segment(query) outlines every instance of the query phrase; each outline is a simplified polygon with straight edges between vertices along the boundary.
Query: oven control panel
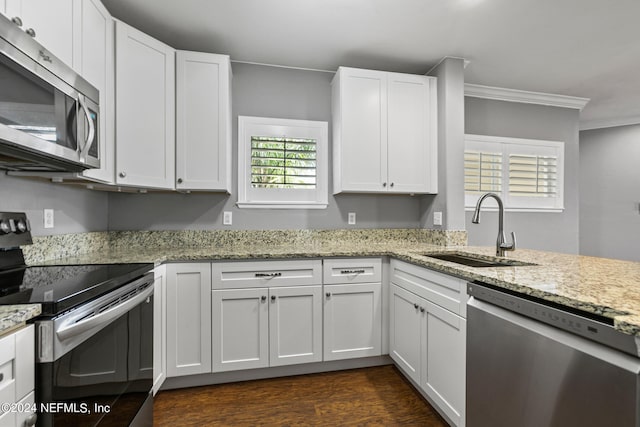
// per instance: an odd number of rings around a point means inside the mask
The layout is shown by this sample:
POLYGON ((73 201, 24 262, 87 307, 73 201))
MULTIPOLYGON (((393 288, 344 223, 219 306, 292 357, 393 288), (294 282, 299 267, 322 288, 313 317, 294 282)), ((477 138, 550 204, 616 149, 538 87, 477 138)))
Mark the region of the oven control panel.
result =
POLYGON ((32 242, 30 223, 25 213, 9 212, 0 212, 0 249, 5 249, 33 243, 32 242))

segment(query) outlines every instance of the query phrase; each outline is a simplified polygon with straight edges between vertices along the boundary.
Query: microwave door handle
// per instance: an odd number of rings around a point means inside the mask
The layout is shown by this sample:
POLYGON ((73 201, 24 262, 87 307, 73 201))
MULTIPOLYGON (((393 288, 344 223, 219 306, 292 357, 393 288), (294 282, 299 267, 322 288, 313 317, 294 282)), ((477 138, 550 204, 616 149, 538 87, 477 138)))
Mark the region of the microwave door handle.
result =
POLYGON ((84 145, 81 149, 80 154, 80 160, 86 163, 86 158, 88 151, 95 136, 95 125, 91 117, 89 110, 86 105, 84 101, 84 97, 82 95, 78 97, 79 104, 81 107, 89 124, 89 131, 84 145))

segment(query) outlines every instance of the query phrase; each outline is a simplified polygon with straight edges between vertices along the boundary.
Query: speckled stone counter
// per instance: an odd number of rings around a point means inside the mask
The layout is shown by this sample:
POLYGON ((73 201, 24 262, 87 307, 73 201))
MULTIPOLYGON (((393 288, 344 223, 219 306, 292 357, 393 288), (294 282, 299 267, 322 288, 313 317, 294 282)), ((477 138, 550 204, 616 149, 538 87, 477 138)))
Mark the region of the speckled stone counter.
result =
POLYGON ((442 246, 426 243, 427 239, 396 239, 397 235, 389 235, 389 239, 384 239, 385 233, 373 229, 371 234, 363 233, 338 238, 339 234, 332 233, 327 239, 311 239, 293 238, 286 243, 286 235, 276 238, 267 233, 257 240, 255 234, 248 238, 217 240, 209 244, 200 240, 195 247, 186 246, 187 239, 180 232, 170 239, 158 241, 152 232, 142 232, 137 244, 134 231, 120 241, 112 240, 109 246, 96 251, 46 262, 50 264, 68 263, 72 264, 138 262, 151 262, 155 263, 212 260, 273 259, 374 256, 388 256, 470 280, 477 280, 604 316, 613 319, 615 328, 625 333, 640 336, 640 263, 599 258, 520 249, 508 254, 509 258, 537 264, 533 266, 475 268, 427 257, 423 255, 452 251, 478 254, 489 258, 496 252, 493 247, 442 246))
POLYGON ((10 332, 25 324, 25 322, 37 316, 41 313, 41 308, 40 304, 24 304, 22 305, 16 305, 0 306, 0 336, 10 332))

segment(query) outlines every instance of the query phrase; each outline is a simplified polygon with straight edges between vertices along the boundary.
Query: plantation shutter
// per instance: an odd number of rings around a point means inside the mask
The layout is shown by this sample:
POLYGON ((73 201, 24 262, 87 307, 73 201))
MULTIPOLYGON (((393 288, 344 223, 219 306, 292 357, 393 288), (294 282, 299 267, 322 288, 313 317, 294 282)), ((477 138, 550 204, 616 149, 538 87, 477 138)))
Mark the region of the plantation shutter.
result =
POLYGON ((487 192, 493 192, 500 193, 502 188, 502 154, 499 152, 486 152, 469 150, 465 150, 464 158, 465 162, 464 172, 465 174, 465 193, 477 194, 487 192))
POLYGON ((557 194, 557 188, 558 182, 557 169, 558 161, 557 156, 545 156, 531 155, 513 154, 509 156, 509 195, 515 197, 522 196, 545 197, 555 197, 557 194))
POLYGON ((251 187, 256 188, 270 188, 315 189, 317 176, 316 169, 317 153, 315 140, 299 138, 251 136, 251 187))

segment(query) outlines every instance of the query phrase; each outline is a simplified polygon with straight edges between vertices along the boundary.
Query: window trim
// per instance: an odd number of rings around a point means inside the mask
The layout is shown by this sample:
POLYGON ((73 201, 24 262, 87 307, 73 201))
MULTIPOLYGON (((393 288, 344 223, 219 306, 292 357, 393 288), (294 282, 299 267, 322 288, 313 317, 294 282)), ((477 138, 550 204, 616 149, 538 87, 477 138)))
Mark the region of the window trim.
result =
MULTIPOLYGON (((560 213, 564 211, 564 172, 565 164, 564 159, 565 143, 561 141, 525 139, 524 138, 504 137, 470 134, 465 134, 465 138, 464 151, 466 152, 468 146, 468 142, 491 145, 502 144, 500 152, 503 157, 502 190, 499 195, 502 199, 504 203, 505 211, 516 212, 533 212, 560 213), (516 147, 516 154, 518 146, 535 146, 552 148, 556 150, 558 161, 557 182, 558 196, 555 198, 556 202, 553 207, 535 206, 513 206, 509 194, 509 182, 508 178, 509 164, 509 155, 515 153, 509 148, 516 147)), ((468 196, 463 188, 465 203, 465 211, 471 211, 475 210, 475 205, 479 196, 475 197, 468 196)), ((488 199, 483 205, 483 210, 497 211, 497 205, 492 199, 488 199)))
POLYGON ((328 122, 320 121, 244 116, 238 116, 238 200, 236 204, 239 208, 296 209, 326 209, 328 205, 328 122), (252 188, 251 183, 251 137, 257 133, 264 136, 282 137, 283 136, 316 139, 316 186, 315 190, 307 189, 288 189, 252 188), (294 134, 290 133, 294 128, 298 131, 294 134))

